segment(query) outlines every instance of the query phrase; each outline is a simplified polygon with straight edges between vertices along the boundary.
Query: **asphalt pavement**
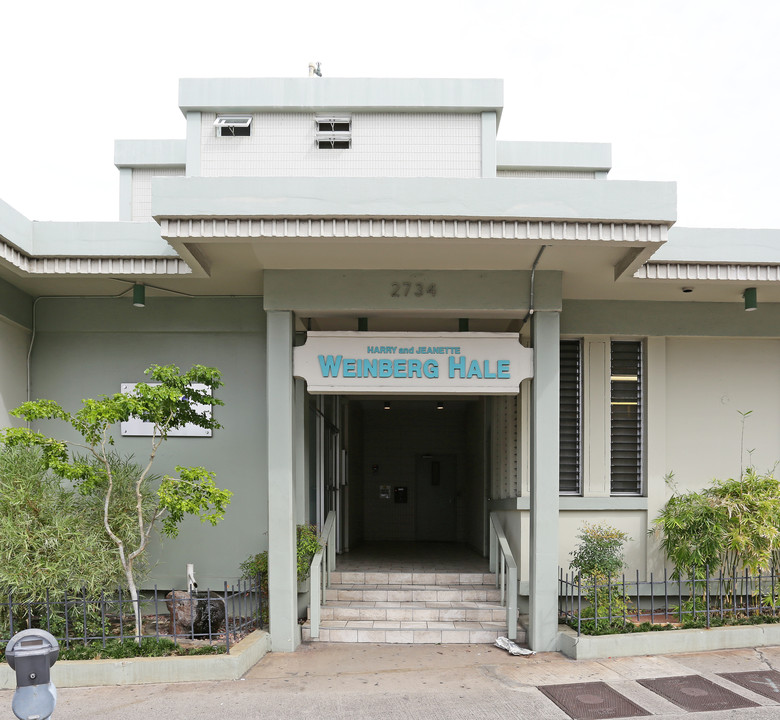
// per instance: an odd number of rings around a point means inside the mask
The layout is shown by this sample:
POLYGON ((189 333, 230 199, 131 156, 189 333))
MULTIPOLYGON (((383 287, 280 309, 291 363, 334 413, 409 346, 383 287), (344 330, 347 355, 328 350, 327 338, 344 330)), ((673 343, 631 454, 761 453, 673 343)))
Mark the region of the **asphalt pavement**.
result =
MULTIPOLYGON (((60 689, 57 707, 51 720, 166 718, 172 720, 213 720, 269 718, 376 720, 388 718, 410 720, 469 720, 519 718, 534 720, 567 720, 571 717, 538 688, 573 683, 603 683, 651 715, 662 719, 717 720, 728 718, 743 720, 780 720, 780 686, 772 698, 752 691, 723 678, 720 673, 780 670, 780 647, 731 650, 717 652, 575 661, 556 653, 543 653, 528 657, 514 657, 491 645, 392 645, 307 643, 294 653, 269 653, 242 679, 233 681, 60 689), (756 707, 690 713, 641 684, 637 680, 698 675, 755 703, 756 707)), ((13 718, 10 708, 12 691, 0 691, 0 707, 7 708, 0 717, 13 718)))

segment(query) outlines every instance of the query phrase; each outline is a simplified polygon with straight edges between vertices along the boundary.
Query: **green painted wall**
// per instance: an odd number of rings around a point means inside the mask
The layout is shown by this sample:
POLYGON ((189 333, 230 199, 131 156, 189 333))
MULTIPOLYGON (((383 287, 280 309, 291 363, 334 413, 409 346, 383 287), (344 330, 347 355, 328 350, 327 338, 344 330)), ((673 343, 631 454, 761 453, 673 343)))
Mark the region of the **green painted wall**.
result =
POLYGON ((0 427, 12 425, 20 426, 24 423, 18 419, 10 416, 10 411, 26 400, 26 360, 29 343, 30 332, 0 317, 0 427))
POLYGON ((0 315, 8 320, 25 328, 31 328, 33 300, 30 296, 4 280, 0 278, 0 315))
MULTIPOLYGON (((145 586, 157 583, 160 588, 183 587, 186 562, 195 562, 196 578, 201 588, 221 588, 223 580, 235 580, 241 560, 267 547, 267 487, 265 377, 265 318, 261 299, 148 299, 145 309, 133 308, 129 299, 41 299, 37 306, 38 330, 32 355, 32 396, 52 398, 74 411, 83 398, 120 391, 120 383, 144 380, 143 372, 149 365, 174 363, 185 369, 195 363, 216 366, 222 371, 225 385, 218 393, 226 406, 215 409, 216 417, 224 427, 211 438, 172 438, 162 447, 155 465, 156 473, 172 472, 176 464, 202 465, 216 472, 218 485, 232 490, 235 496, 223 522, 215 528, 190 518, 183 524, 178 538, 156 543, 151 553, 155 564, 145 586)), ((116 448, 122 453, 132 453, 139 461, 147 456, 150 438, 121 438, 116 432, 116 448)), ((44 432, 63 432, 47 422, 44 432)))
POLYGON ((564 300, 561 316, 561 335, 575 334, 648 336, 737 337, 780 337, 780 303, 761 303, 755 312, 745 312, 743 303, 657 302, 589 300, 564 300))

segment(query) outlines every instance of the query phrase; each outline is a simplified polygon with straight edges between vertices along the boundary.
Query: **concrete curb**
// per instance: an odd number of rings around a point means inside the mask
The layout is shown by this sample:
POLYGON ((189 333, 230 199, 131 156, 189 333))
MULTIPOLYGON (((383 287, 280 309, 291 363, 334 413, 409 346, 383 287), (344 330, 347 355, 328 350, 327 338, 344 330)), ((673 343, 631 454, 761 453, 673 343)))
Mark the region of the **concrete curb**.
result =
POLYGON ((559 626, 558 648, 561 653, 576 660, 697 652, 780 645, 780 624, 732 626, 704 629, 675 630, 598 636, 577 636, 575 630, 565 626, 559 626))
MULTIPOLYGON (((235 680, 241 677, 270 650, 270 636, 266 631, 256 630, 231 648, 230 654, 194 656, 114 659, 98 660, 58 661, 51 671, 51 679, 57 688, 74 687, 189 682, 198 681, 235 680)), ((0 667, 0 689, 16 689, 15 673, 4 662, 0 667)))

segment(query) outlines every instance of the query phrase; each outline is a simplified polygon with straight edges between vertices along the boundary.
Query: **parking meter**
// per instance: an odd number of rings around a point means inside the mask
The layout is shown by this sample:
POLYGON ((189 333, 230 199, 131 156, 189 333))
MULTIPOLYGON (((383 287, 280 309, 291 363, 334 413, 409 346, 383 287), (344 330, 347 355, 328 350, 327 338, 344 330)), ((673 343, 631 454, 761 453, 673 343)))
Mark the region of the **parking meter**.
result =
POLYGON ((26 629, 13 636, 6 646, 6 658, 9 665, 16 673, 17 686, 12 702, 12 709, 18 720, 45 720, 51 716, 56 705, 57 694, 55 686, 50 682, 50 669, 59 657, 59 646, 57 640, 47 631, 36 629, 26 629))

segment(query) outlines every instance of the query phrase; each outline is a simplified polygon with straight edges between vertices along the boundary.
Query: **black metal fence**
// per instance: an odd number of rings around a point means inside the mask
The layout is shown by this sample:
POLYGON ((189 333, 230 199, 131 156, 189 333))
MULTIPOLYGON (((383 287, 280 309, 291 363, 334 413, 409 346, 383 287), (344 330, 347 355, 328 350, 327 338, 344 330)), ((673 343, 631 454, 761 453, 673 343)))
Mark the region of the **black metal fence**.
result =
POLYGON ((99 598, 89 598, 85 591, 76 594, 65 590, 49 590, 44 598, 35 600, 0 590, 0 643, 3 647, 14 634, 27 627, 37 627, 51 632, 66 649, 75 643, 84 644, 101 640, 103 645, 112 640, 164 638, 179 642, 185 640, 201 640, 213 645, 224 645, 228 654, 232 645, 254 629, 263 627, 263 596, 260 580, 242 580, 230 585, 226 581, 222 590, 192 593, 178 592, 175 597, 166 596, 157 587, 140 595, 137 601, 131 599, 128 592, 120 587, 112 594, 101 593, 99 598), (142 619, 140 636, 135 634, 135 604, 137 603, 142 619))
POLYGON ((780 614, 780 576, 777 568, 752 574, 746 569, 738 571, 735 567, 730 573, 720 570, 715 575, 707 568, 702 572, 692 571, 687 578, 671 579, 665 569, 662 579, 657 579, 651 572, 649 580, 641 580, 639 571, 632 577, 581 577, 575 573, 559 572, 559 616, 562 621, 577 629, 578 636, 583 633, 583 625, 588 633, 621 623, 681 626, 692 623, 707 627, 745 621, 754 618, 777 618, 780 614))

